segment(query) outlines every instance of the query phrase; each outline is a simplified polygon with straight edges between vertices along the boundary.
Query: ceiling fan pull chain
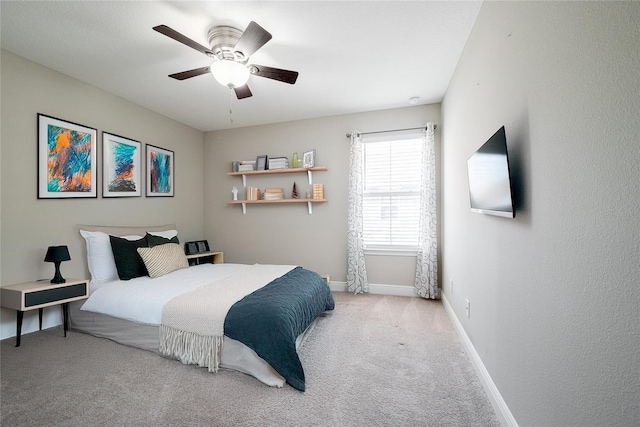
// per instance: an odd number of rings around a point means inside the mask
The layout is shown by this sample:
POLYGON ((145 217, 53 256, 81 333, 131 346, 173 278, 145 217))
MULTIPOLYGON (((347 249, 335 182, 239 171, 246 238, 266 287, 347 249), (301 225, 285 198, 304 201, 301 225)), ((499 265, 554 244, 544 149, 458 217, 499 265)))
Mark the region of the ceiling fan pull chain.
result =
POLYGON ((233 125, 233 95, 232 93, 233 91, 230 87, 229 90, 229 108, 230 120, 230 124, 233 125))

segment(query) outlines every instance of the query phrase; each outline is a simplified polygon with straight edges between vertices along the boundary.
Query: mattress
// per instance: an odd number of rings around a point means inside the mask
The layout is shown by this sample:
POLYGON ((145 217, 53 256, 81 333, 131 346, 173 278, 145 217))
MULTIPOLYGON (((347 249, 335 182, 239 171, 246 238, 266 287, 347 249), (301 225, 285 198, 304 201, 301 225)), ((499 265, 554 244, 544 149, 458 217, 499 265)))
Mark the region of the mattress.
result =
POLYGON ((236 275, 241 276, 250 274, 256 270, 276 268, 270 276, 273 280, 296 266, 279 266, 232 264, 212 264, 208 263, 189 267, 175 271, 161 277, 153 278, 147 276, 139 277, 129 280, 116 280, 107 282, 90 284, 91 296, 83 305, 82 309, 144 324, 160 325, 163 307, 173 298, 197 289, 209 284, 222 281, 236 275))

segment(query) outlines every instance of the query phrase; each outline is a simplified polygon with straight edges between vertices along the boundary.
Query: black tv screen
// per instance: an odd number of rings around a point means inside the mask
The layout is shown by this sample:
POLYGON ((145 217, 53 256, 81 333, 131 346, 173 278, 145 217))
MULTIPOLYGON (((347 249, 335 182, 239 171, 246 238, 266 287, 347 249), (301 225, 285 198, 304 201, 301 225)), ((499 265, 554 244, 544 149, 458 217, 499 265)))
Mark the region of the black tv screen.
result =
POLYGON ((514 218, 515 214, 513 203, 509 162, 504 125, 476 151, 467 161, 471 212, 514 218))

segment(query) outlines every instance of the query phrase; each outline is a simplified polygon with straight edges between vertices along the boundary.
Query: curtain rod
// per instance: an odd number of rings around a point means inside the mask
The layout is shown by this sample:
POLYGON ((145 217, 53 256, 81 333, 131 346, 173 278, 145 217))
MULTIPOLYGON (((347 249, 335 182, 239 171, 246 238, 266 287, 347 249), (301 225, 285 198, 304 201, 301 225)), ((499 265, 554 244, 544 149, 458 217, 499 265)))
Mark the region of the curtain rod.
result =
MULTIPOLYGON (((369 132, 364 132, 358 133, 361 135, 371 134, 382 133, 393 132, 409 130, 417 130, 419 129, 426 130, 426 126, 424 127, 418 127, 412 128, 398 129, 381 131, 369 132)), ((348 133, 347 132, 346 137, 350 138, 352 133, 348 133)), ((437 129, 437 125, 434 124, 434 130, 437 129)))

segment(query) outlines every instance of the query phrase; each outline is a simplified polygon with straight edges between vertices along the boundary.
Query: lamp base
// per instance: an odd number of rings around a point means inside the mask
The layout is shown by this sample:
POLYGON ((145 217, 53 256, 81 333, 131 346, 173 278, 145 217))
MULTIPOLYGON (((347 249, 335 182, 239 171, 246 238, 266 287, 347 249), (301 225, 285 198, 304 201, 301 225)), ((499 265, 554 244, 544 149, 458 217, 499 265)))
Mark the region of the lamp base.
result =
POLYGON ((55 284, 67 283, 66 282, 66 281, 62 276, 60 272, 60 262, 55 262, 55 273, 54 277, 51 281, 50 283, 55 284))

